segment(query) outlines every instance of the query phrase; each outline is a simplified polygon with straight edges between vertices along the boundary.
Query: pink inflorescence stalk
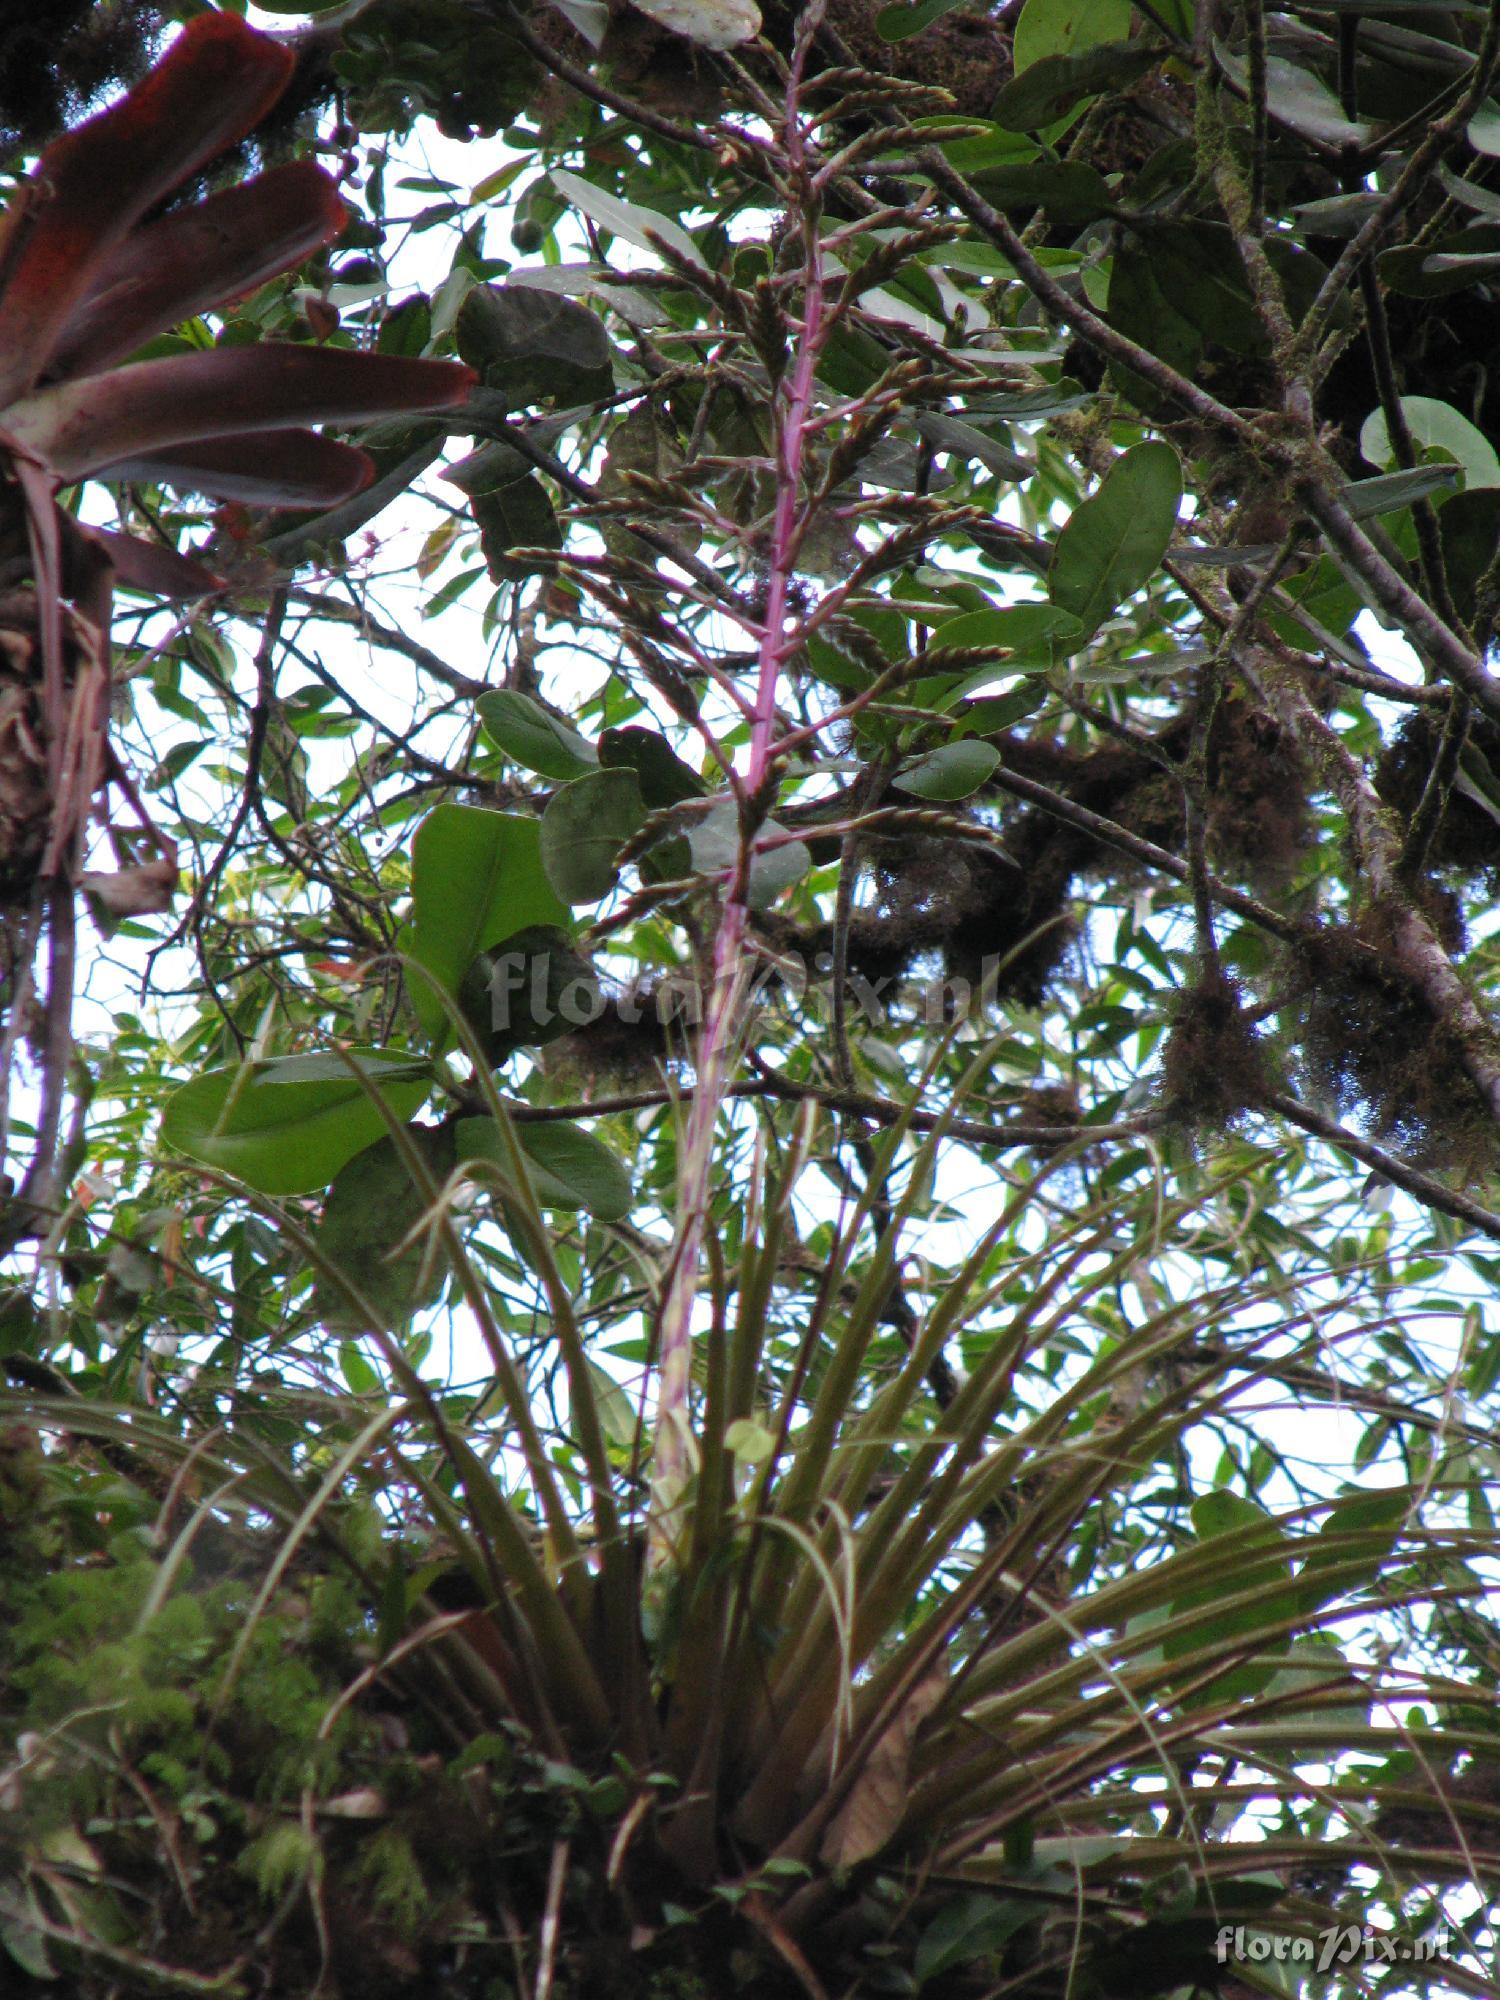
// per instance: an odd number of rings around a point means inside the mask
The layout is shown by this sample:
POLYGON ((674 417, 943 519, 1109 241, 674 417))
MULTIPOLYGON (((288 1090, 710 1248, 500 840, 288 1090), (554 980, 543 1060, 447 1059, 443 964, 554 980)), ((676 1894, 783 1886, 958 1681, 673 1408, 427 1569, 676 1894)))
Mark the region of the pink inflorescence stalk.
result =
POLYGON ((669 1282, 661 1314, 650 1559, 655 1567, 668 1560, 676 1547, 679 1503, 697 1462, 689 1402, 693 1302, 697 1294, 708 1210, 714 1131, 729 1086, 745 976, 749 880, 757 817, 766 809, 781 670, 799 635, 787 629, 788 589, 806 524, 799 498, 810 430, 815 374, 826 331, 824 277, 816 183, 809 167, 800 99, 805 63, 821 6, 803 12, 788 77, 784 131, 788 176, 801 214, 804 244, 803 311, 792 376, 778 386, 774 410, 778 489, 771 530, 765 605, 757 652, 757 683, 743 793, 751 811, 742 814, 739 853, 727 886, 715 946, 712 988, 697 1057, 697 1077, 678 1169, 679 1222, 669 1282))

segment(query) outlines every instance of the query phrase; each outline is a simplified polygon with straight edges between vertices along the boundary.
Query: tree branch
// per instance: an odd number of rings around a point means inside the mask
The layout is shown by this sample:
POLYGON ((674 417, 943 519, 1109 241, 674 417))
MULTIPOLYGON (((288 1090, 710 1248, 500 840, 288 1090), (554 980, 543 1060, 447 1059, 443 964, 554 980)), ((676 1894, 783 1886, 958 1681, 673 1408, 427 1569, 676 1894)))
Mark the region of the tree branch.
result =
POLYGON ((1496 1120, 1500 1123, 1500 1041, 1449 957, 1427 918, 1415 905, 1402 878, 1402 836, 1390 810, 1378 796, 1364 770, 1336 732, 1318 714, 1293 676, 1276 665, 1265 679, 1266 697, 1317 762, 1346 814, 1356 863, 1390 920, 1391 954, 1403 979, 1452 1032, 1461 1050, 1464 1068, 1496 1120))
POLYGON ((1427 1206, 1466 1223, 1490 1237, 1500 1241, 1500 1216, 1423 1172, 1286 1093, 1268 1092, 1260 1099, 1262 1107, 1316 1137, 1342 1149, 1427 1206))
POLYGON ((1296 484, 1297 497, 1333 546, 1366 585, 1376 604, 1400 626, 1416 650, 1440 673, 1467 693, 1493 720, 1500 722, 1500 686, 1478 657, 1411 585, 1395 570, 1354 519, 1340 497, 1318 477, 1305 476, 1296 484))
MULTIPOLYGON (((1191 871, 1187 862, 1174 853, 1127 831, 1115 822, 1080 805, 1050 787, 1026 777, 1002 764, 995 769, 989 782, 1016 797, 1021 798, 1191 888, 1191 871)), ((1210 873, 1203 880, 1215 901, 1289 944, 1304 939, 1309 931, 1306 922, 1284 916, 1271 907, 1238 890, 1210 873)))

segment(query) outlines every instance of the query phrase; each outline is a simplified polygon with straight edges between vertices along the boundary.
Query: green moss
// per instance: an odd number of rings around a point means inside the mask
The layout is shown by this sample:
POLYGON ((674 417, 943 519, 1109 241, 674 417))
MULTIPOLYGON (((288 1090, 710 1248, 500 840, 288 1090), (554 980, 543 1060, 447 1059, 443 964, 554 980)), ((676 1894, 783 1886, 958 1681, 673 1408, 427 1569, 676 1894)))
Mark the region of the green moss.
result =
POLYGON ((312 1876, 318 1867, 320 1858, 317 1842, 298 1821, 282 1820, 270 1827, 244 1849, 235 1864, 239 1872, 249 1877, 264 1900, 275 1901, 297 1883, 312 1876))
POLYGON ((357 1868, 358 1878, 367 1885, 373 1904, 390 1920, 404 1937, 416 1936, 429 1906, 429 1888, 408 1837, 397 1827, 382 1828, 369 1843, 357 1868))

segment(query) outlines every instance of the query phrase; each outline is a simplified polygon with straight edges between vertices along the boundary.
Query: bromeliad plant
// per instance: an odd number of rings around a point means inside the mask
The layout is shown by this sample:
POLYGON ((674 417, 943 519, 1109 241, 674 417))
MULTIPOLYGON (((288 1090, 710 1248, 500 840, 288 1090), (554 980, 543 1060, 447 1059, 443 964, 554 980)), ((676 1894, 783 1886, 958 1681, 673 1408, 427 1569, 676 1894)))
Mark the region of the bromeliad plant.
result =
POLYGON ((155 70, 120 102, 50 145, 10 203, 0 233, 0 732, 5 767, 0 807, 0 939, 7 1004, 0 1072, 0 1154, 9 1151, 11 1081, 19 1038, 28 1034, 38 1051, 40 1111, 27 1172, 0 1225, 6 1243, 47 1231, 60 1188, 59 1138, 67 1082, 75 954, 74 905, 94 803, 115 790, 140 827, 110 831, 123 865, 89 881, 113 916, 170 905, 176 864, 109 748, 111 598, 115 584, 166 597, 197 598, 220 590, 220 579, 167 546, 81 523, 58 496, 86 480, 166 482, 257 507, 328 506, 360 489, 374 472, 366 453, 301 427, 309 420, 345 424, 454 406, 473 380, 461 364, 391 358, 333 346, 266 343, 139 359, 148 342, 206 308, 245 295, 340 235, 347 217, 336 183, 317 165, 298 161, 204 198, 156 212, 264 115, 290 81, 293 53, 229 14, 206 13, 190 24, 155 70), (35 961, 46 936, 46 1000, 37 998, 35 961))
MULTIPOLYGON (((1069 1201, 1066 1158, 1018 1181, 968 1254, 947 1267, 915 1258, 943 1135, 884 1134, 836 1227, 799 1222, 840 1155, 825 1120, 805 1116, 789 1144, 763 1131, 747 1210, 719 1200, 694 1399, 697 1469, 678 1492, 670 1589, 648 1571, 641 1431, 589 1354, 562 1261, 520 1153, 439 1182, 393 1115, 390 1132, 423 1210, 415 1238, 450 1265, 488 1345, 494 1379, 475 1405, 434 1391, 390 1332, 363 1398, 235 1385, 232 1363, 208 1366, 176 1416, 115 1416, 82 1398, 27 1398, 26 1421, 67 1429, 64 1456, 32 1474, 61 1498, 102 1452, 119 1594, 65 1619, 66 1574, 10 1647, 11 1711, 27 1748, 10 1784, 2 1937, 21 1964, 62 1971, 89 2000, 128 1973, 226 1993, 394 1993, 701 1994, 1141 1995, 1233 1991, 1217 1948, 1241 1940, 1240 1991, 1274 1950, 1294 1962, 1367 1925, 1400 1957, 1452 1920, 1443 1962, 1390 1964, 1391 1990, 1483 1991, 1461 1892, 1500 1860, 1494 1700, 1451 1649, 1465 1620, 1471 1654, 1494 1642, 1481 1569, 1489 1534, 1447 1522, 1441 1496, 1406 1484, 1277 1512, 1197 1470, 1249 1397, 1315 1372, 1339 1321, 1361 1335, 1362 1280, 1246 1253, 1243 1163, 1180 1202, 1147 1184, 1132 1200, 1069 1201), (570 1409, 565 1436, 548 1438, 484 1279, 454 1233, 475 1184, 497 1194, 546 1300, 570 1409), (1173 1294, 1173 1264, 1190 1238, 1222 1259, 1223 1283, 1173 1294), (1445 1606, 1446 1648, 1406 1620, 1435 1599, 1445 1606), (244 1760, 271 1730, 277 1762, 258 1772, 244 1760), (1197 1493, 1176 1529, 1160 1501, 1197 1493), (239 1909, 246 1874, 265 1900, 239 1909)), ((355 1324, 381 1328, 387 1315, 283 1207, 270 1215, 355 1324)), ((1363 1991, 1385 1976, 1356 1946, 1363 1991)))

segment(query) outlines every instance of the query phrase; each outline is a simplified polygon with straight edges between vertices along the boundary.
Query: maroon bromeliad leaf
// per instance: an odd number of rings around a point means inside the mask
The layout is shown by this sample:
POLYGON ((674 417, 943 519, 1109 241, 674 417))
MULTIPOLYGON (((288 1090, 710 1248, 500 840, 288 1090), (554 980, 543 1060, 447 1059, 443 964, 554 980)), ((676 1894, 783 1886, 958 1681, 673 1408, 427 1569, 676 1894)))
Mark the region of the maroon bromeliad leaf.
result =
MULTIPOLYGON (((313 164, 290 166, 144 226, 149 211, 261 117, 282 93, 294 66, 292 53, 225 10, 195 17, 166 56, 127 97, 46 148, 33 176, 0 215, 0 466, 12 484, 29 563, 37 640, 38 770, 22 873, 6 892, 19 908, 37 883, 52 943, 47 988, 48 1028, 35 1147, 15 1206, 45 1216, 62 1186, 61 1139, 72 972, 73 885, 81 881, 110 919, 166 909, 176 884, 176 860, 164 843, 159 858, 80 878, 88 820, 110 775, 129 791, 129 779, 108 761, 111 595, 117 582, 153 595, 196 599, 225 588, 221 580, 166 545, 86 527, 58 503, 57 487, 102 471, 174 481, 259 506, 337 507, 370 481, 374 468, 365 453, 297 427, 306 422, 352 423, 453 407, 465 401, 477 377, 460 364, 270 343, 118 366, 152 333, 254 288, 339 234, 343 213, 335 185, 313 164), (67 619, 80 640, 70 669, 67 619)), ((41 933, 33 929, 20 966, 30 963, 41 933)))
POLYGON ((62 481, 73 481, 146 454, 156 458, 172 446, 280 428, 297 421, 366 422, 387 415, 442 410, 463 403, 476 380, 473 370, 448 362, 405 359, 341 349, 270 342, 139 363, 44 389, 15 402, 5 416, 10 437, 62 481))
POLYGON ((92 288, 102 260, 152 206, 259 119, 285 88, 295 61, 291 52, 227 12, 196 16, 159 64, 120 102, 55 141, 42 155, 7 240, 10 256, 0 299, 0 405, 38 380, 76 303, 92 288))
POLYGON ((104 481, 160 482, 255 507, 333 507, 368 485, 375 468, 366 452, 299 427, 259 432, 251 444, 242 432, 140 454, 96 469, 93 476, 104 481))
POLYGON ((97 269, 90 293, 76 305, 48 362, 48 374, 60 377, 101 369, 129 355, 146 340, 200 312, 246 294, 340 235, 348 215, 333 179, 316 163, 301 161, 282 166, 143 227, 114 248, 97 269))
POLYGON ((81 527, 77 531, 82 538, 101 546, 117 583, 156 597, 195 599, 223 588, 222 580, 206 568, 166 546, 103 528, 81 527))

